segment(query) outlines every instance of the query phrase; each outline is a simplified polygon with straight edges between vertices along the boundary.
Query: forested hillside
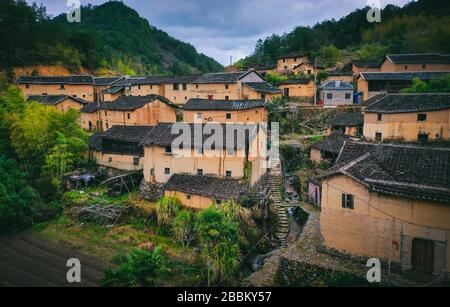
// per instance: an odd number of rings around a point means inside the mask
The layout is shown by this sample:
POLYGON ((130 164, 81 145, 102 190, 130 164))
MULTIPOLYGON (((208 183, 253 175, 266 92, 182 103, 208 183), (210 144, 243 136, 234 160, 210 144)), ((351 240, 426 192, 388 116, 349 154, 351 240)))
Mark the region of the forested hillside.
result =
POLYGON ((122 74, 191 73, 218 71, 223 67, 213 59, 198 53, 192 45, 180 41, 170 36, 166 33, 150 25, 146 19, 140 17, 137 12, 118 1, 111 1, 99 6, 84 6, 81 13, 82 23, 68 23, 65 14, 50 19, 46 13, 45 7, 29 6, 22 0, 0 0, 0 68, 7 69, 30 65, 62 65, 68 68, 73 72, 79 71, 82 67, 98 74, 110 73, 112 71, 122 74))
POLYGON ((280 56, 293 52, 311 52, 320 59, 324 54, 333 54, 336 58, 336 53, 353 53, 363 60, 379 60, 385 53, 440 52, 446 53, 450 52, 450 2, 446 0, 421 0, 407 4, 402 8, 389 4, 382 12, 382 23, 369 23, 366 19, 368 8, 358 9, 337 21, 330 20, 319 23, 312 27, 303 26, 299 25, 291 32, 280 35, 275 34, 257 42, 254 54, 242 61, 240 65, 252 65, 257 63, 266 64, 272 64, 280 56))

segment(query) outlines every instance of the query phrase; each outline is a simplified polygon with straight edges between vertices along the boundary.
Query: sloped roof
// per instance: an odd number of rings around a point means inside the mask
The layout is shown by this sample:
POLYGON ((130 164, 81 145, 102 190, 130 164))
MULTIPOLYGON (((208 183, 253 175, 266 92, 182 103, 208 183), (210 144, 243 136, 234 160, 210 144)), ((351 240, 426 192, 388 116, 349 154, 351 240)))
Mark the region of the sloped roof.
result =
POLYGON ((132 111, 140 108, 156 100, 159 100, 171 106, 176 107, 166 98, 162 96, 153 94, 146 96, 123 96, 119 98, 112 102, 98 103, 91 103, 82 108, 80 112, 88 113, 92 113, 98 110, 108 110, 115 111, 113 110, 124 111, 132 111))
POLYGON ((96 133, 92 135, 91 135, 88 140, 88 145, 90 150, 101 151, 102 149, 102 137, 103 133, 96 133))
MULTIPOLYGON (((204 131, 205 125, 180 123, 175 124, 171 123, 160 123, 155 128, 150 131, 142 141, 141 144, 145 146, 151 146, 166 147, 171 146, 175 140, 183 134, 183 130, 176 129, 177 133, 172 133, 172 129, 175 125, 180 128, 184 128, 189 131, 191 139, 190 142, 192 148, 202 148, 207 140, 215 133, 215 129, 212 133, 207 133, 204 131), (197 129, 202 128, 202 137, 201 144, 196 144, 197 140, 195 138, 197 131, 197 129)), ((227 149, 227 143, 233 144, 235 149, 241 149, 245 147, 245 144, 238 144, 238 133, 237 129, 234 129, 233 133, 227 133, 227 125, 223 124, 208 124, 209 127, 221 129, 223 135, 222 144, 223 148, 227 149)), ((255 124, 254 130, 250 137, 254 139, 257 127, 255 124)), ((234 127, 243 128, 246 126, 236 124, 234 127)))
POLYGON ((306 85, 312 82, 313 82, 313 80, 305 78, 301 78, 299 79, 290 79, 283 81, 279 82, 278 85, 284 85, 297 84, 301 84, 306 85))
POLYGON ((351 84, 343 81, 328 81, 319 87, 323 90, 353 90, 354 88, 355 87, 351 84))
POLYGON ((365 143, 357 143, 347 142, 344 147, 335 167, 323 176, 326 177, 341 174, 351 177, 367 187, 371 191, 383 194, 423 200, 440 202, 449 205, 450 201, 450 148, 433 148, 408 145, 382 144, 369 146, 365 143), (355 158, 355 149, 360 146, 364 146, 359 151, 361 156, 352 160, 343 161, 341 156, 347 156, 346 152, 351 149, 355 158))
POLYGON ((88 102, 82 99, 73 97, 68 95, 32 95, 28 96, 27 101, 36 101, 42 104, 55 106, 56 105, 66 100, 67 99, 71 99, 80 104, 84 105, 88 104, 88 102))
POLYGON ((169 179, 164 188, 166 190, 182 192, 187 194, 204 196, 216 200, 221 200, 238 199, 241 194, 248 190, 248 186, 237 180, 220 178, 211 176, 197 176, 185 174, 175 174, 169 179))
POLYGON ((102 134, 102 138, 117 140, 127 141, 132 142, 141 142, 144 138, 154 127, 150 126, 130 126, 116 125, 111 128, 102 134))
POLYGON ((263 79, 254 69, 250 69, 250 70, 243 72, 229 72, 211 73, 207 73, 199 76, 193 83, 200 84, 213 84, 217 83, 222 84, 220 83, 229 84, 234 83, 236 82, 247 75, 253 72, 260 76, 263 79))
POLYGON ((364 72, 359 75, 365 80, 372 81, 410 81, 416 78, 423 80, 429 80, 438 79, 450 74, 450 72, 440 71, 435 72, 364 72))
POLYGON ((390 61, 396 64, 450 64, 450 54, 423 53, 425 54, 390 54, 386 56, 390 61))
POLYGON ((94 77, 94 85, 99 86, 109 86, 126 77, 120 76, 116 76, 118 77, 94 77))
POLYGON ((342 134, 338 133, 334 133, 329 136, 325 137, 322 141, 315 143, 310 146, 310 148, 319 150, 332 153, 336 155, 336 159, 339 154, 345 142, 351 139, 352 139, 352 137, 342 134))
POLYGON ((292 53, 288 53, 283 56, 278 57, 278 59, 289 58, 294 58, 309 56, 310 54, 310 52, 290 52, 292 53))
POLYGON ((87 85, 94 85, 94 79, 92 76, 80 75, 73 75, 71 76, 24 76, 20 77, 17 81, 18 84, 66 84, 87 85))
POLYGON ((365 112, 374 113, 404 113, 428 111, 450 109, 450 94, 390 94, 376 101, 365 108, 365 112))
POLYGON ((248 82, 246 83, 243 84, 258 92, 263 93, 281 93, 282 91, 278 88, 273 86, 266 82, 248 82))
POLYGON ((354 61, 353 63, 356 67, 363 68, 380 68, 382 63, 381 62, 373 61, 354 61))
POLYGON ((339 115, 338 115, 329 121, 329 125, 332 126, 362 126, 364 122, 364 118, 363 114, 359 113, 343 113, 339 115))
POLYGON ((200 77, 202 75, 196 74, 192 75, 169 76, 160 75, 158 76, 147 76, 142 78, 134 79, 131 82, 132 85, 155 85, 166 84, 181 83, 179 84, 186 83, 194 83, 196 79, 200 77))
POLYGON ((114 94, 119 92, 123 90, 124 88, 124 86, 112 86, 102 91, 103 94, 114 94))
POLYGON ((199 99, 195 98, 191 99, 184 105, 183 110, 205 111, 210 110, 234 111, 239 110, 244 110, 256 108, 264 108, 267 104, 262 100, 217 100, 199 99))
POLYGON ((376 102, 385 97, 389 94, 386 93, 382 93, 382 94, 377 95, 364 101, 358 104, 361 106, 368 106, 375 102, 376 102))

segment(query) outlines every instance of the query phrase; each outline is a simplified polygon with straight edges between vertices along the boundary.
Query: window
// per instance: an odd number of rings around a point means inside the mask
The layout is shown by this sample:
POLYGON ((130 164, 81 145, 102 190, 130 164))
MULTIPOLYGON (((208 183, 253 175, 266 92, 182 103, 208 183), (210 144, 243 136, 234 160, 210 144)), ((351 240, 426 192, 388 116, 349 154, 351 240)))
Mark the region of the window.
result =
MULTIPOLYGON (((283 63, 287 62, 286 61, 285 57, 284 59, 283 57, 283 63)), ((285 66, 286 68, 288 67, 286 66, 285 66)))
POLYGON ((424 69, 426 69, 427 66, 425 64, 421 67, 424 69))
POLYGON ((229 85, 227 83, 225 86, 226 91, 227 90, 229 89, 229 85))
POLYGON ((294 62, 297 62, 297 58, 294 58, 294 62))
POLYGON ((429 138, 428 134, 423 133, 419 133, 421 134, 418 134, 418 142, 421 143, 427 143, 429 138))
POLYGON ((333 94, 332 93, 328 93, 326 96, 328 100, 329 98, 329 100, 333 99, 333 94))
POLYGON ((347 100, 351 99, 351 94, 350 93, 346 93, 345 95, 345 99, 347 99, 347 100))
POLYGON ((226 115, 226 119, 229 120, 232 118, 232 114, 231 113, 227 113, 226 115))
POLYGON ((346 194, 342 194, 342 207, 346 209, 354 209, 354 195, 346 194))
POLYGON ((109 125, 110 124, 106 123, 106 129, 109 129, 109 125))
POLYGON ((88 129, 90 132, 93 128, 93 125, 91 121, 89 121, 88 126, 89 126, 88 129))
POLYGON ((108 160, 110 164, 112 161, 112 157, 108 157, 110 158, 108 160))
POLYGON ((173 90, 179 90, 179 84, 175 84, 177 83, 173 84, 173 90))
POLYGON ((82 95, 83 98, 86 98, 86 95, 82 95))
POLYGON ((408 70, 408 66, 406 64, 404 68, 406 69, 404 70, 408 70))
POLYGON ((200 88, 199 87, 198 83, 196 86, 196 89, 200 88))
POLYGON ((165 168, 165 172, 164 170, 165 175, 170 175, 171 171, 170 172, 170 168, 165 168))
POLYGON ((141 86, 139 84, 138 87, 139 91, 141 88, 141 86))
POLYGON ((423 122, 427 120, 427 114, 418 114, 417 118, 419 119, 416 119, 420 122, 423 122))
POLYGON ((104 112, 105 116, 107 116, 108 115, 106 109, 104 112))
POLYGON ((312 74, 312 70, 308 70, 307 73, 308 75, 312 74))
POLYGON ((156 170, 152 169, 150 171, 150 176, 154 176, 155 175, 155 171, 156 170))
POLYGON ((261 94, 261 99, 264 100, 266 99, 266 94, 261 94))
POLYGON ((131 118, 131 114, 129 113, 127 113, 127 118, 130 119, 131 118))
POLYGON ((60 90, 64 90, 65 89, 65 85, 63 84, 60 85, 60 90))
POLYGON ((377 121, 382 121, 383 115, 381 114, 377 114, 377 121))
POLYGON ((196 116, 197 121, 198 120, 202 120, 202 113, 197 113, 196 116))
POLYGON ((154 86, 150 85, 150 89, 153 89, 153 87, 154 86))
POLYGON ((188 195, 186 196, 187 200, 191 200, 191 195, 188 195))
POLYGON ((229 100, 229 96, 225 96, 225 100, 229 101, 227 100, 229 100))
POLYGON ((379 142, 381 142, 383 137, 382 134, 382 133, 377 132, 375 135, 375 140, 379 142))
POLYGON ((172 154, 172 147, 171 146, 167 146, 166 148, 165 146, 165 153, 168 154, 172 154))
POLYGON ((186 91, 187 89, 187 85, 185 82, 182 86, 183 90, 186 91))
POLYGON ((43 96, 47 96, 49 94, 45 93, 42 93, 43 96))
POLYGON ((25 85, 26 89, 29 89, 31 87, 29 86, 31 85, 27 84, 25 85))
POLYGON ((212 95, 208 95, 208 100, 213 100, 214 98, 214 96, 212 95))
POLYGON ((231 178, 232 176, 232 171, 226 171, 226 176, 227 178, 231 178))
POLYGON ((197 175, 202 176, 203 176, 203 169, 198 169, 197 174, 197 175))
POLYGON ((133 165, 135 166, 139 166, 140 158, 136 157, 134 157, 133 160, 133 165))

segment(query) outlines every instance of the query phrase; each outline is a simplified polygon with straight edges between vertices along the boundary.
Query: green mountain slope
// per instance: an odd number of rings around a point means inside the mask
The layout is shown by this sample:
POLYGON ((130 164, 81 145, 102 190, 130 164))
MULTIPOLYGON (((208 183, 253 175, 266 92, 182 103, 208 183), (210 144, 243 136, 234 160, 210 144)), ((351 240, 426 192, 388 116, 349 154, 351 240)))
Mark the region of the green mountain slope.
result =
POLYGON ((376 60, 379 55, 388 52, 397 53, 420 52, 450 52, 450 0, 421 0, 407 4, 402 8, 389 4, 382 12, 382 23, 369 23, 366 19, 368 8, 359 9, 338 20, 329 20, 319 23, 312 27, 298 26, 293 31, 280 35, 275 34, 263 40, 258 40, 254 54, 242 61, 240 65, 252 65, 257 63, 266 64, 271 64, 280 56, 293 52, 305 52, 310 51, 320 58, 321 49, 326 46, 333 45, 339 49, 362 54, 369 60, 376 60), (373 54, 365 55, 367 50, 372 51, 373 54), (362 51, 358 52, 361 47, 363 47, 362 51))
POLYGON ((89 6, 81 8, 82 23, 67 23, 65 13, 52 19, 46 17, 45 8, 26 5, 23 1, 5 0, 0 0, 0 65, 5 68, 37 64, 61 64, 76 72, 82 67, 99 72, 111 70, 125 74, 187 73, 208 72, 221 70, 222 66, 213 59, 198 53, 192 45, 180 41, 170 36, 166 33, 150 25, 146 19, 140 17, 137 12, 120 2, 113 1, 97 6, 89 6))

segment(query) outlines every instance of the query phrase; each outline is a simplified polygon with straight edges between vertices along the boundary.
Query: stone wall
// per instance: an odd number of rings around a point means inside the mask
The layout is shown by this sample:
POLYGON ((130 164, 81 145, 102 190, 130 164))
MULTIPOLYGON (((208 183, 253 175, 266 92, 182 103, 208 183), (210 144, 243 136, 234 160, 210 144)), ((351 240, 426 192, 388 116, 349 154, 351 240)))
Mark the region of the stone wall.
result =
POLYGON ((147 182, 143 179, 140 186, 140 197, 146 200, 154 202, 158 201, 159 199, 163 197, 164 193, 164 185, 159 183, 151 183, 147 182))

